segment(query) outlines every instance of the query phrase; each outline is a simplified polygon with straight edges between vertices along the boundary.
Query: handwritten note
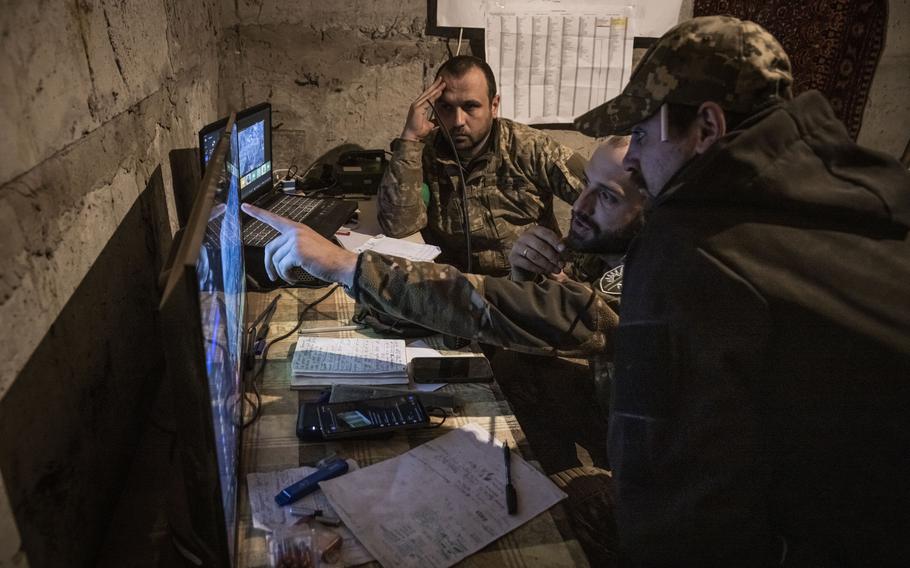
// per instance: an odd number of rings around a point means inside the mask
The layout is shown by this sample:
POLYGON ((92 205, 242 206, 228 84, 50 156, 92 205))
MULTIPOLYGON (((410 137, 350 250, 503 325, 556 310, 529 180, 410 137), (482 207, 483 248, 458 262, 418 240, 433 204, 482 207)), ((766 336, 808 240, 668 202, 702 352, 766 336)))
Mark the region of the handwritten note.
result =
POLYGON ((401 340, 317 337, 302 335, 298 340, 292 362, 292 372, 296 375, 369 375, 377 376, 400 375, 406 372, 406 357, 405 342, 401 340))
POLYGON ((401 567, 450 566, 528 521, 566 497, 548 478, 517 456, 512 458, 512 480, 518 494, 518 514, 507 515, 504 491, 505 469, 501 444, 482 428, 475 425, 466 425, 399 456, 322 483, 321 487, 339 515, 360 541, 383 565, 401 567))

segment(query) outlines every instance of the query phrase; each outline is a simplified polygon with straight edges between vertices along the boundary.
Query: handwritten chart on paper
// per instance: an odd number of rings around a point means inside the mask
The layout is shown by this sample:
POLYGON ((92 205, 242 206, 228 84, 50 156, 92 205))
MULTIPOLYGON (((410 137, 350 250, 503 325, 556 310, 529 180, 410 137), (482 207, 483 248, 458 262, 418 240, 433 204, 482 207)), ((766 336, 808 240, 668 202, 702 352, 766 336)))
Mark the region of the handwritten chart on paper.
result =
POLYGON ((396 457, 319 484, 338 514, 362 544, 385 566, 405 567, 450 566, 528 521, 566 497, 551 481, 518 456, 512 458, 512 479, 518 494, 518 515, 507 515, 504 493, 505 479, 503 454, 500 443, 480 426, 466 425, 396 457))
POLYGON ((570 122, 576 117, 619 94, 630 76, 634 35, 633 24, 633 8, 605 6, 596 11, 535 11, 532 3, 528 9, 517 9, 510 5, 505 9, 488 8, 486 19, 486 58, 498 81, 501 98, 500 116, 528 123, 551 123, 570 122))

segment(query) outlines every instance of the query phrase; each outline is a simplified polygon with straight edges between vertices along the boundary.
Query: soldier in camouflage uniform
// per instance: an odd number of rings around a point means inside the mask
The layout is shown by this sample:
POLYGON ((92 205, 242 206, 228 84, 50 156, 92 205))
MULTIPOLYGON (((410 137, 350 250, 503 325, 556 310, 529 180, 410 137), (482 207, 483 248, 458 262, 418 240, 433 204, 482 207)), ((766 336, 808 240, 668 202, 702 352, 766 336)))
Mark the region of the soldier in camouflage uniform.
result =
MULTIPOLYGON (((595 150, 586 169, 588 185, 573 205, 569 234, 564 240, 547 228, 540 226, 532 228, 520 237, 510 253, 513 281, 572 280, 588 284, 618 313, 622 282, 623 258, 630 242, 641 226, 642 211, 647 195, 632 183, 630 173, 625 170, 622 163, 629 142, 628 137, 611 137, 595 150)), ((603 361, 595 362, 596 374, 582 372, 583 363, 500 350, 491 359, 499 384, 506 395, 544 467, 548 473, 578 466, 575 443, 586 449, 595 466, 609 467, 604 444, 610 385, 606 372, 611 366, 603 361), (554 412, 570 418, 553 423, 554 412)))
POLYGON ((520 348, 535 347, 567 354, 615 356, 616 368, 610 411, 609 452, 617 494, 615 519, 629 565, 767 566, 907 565, 910 558, 910 460, 910 330, 910 174, 892 157, 855 145, 821 94, 811 91, 792 98, 789 58, 773 37, 755 23, 719 16, 691 19, 668 31, 645 55, 620 96, 579 118, 575 124, 591 136, 632 132, 625 163, 653 197, 644 226, 626 256, 621 323, 604 300, 585 285, 548 280, 535 284, 459 274, 455 269, 339 250, 307 228, 243 207, 282 231, 266 269, 287 279, 296 265, 323 279, 344 282, 357 299, 422 323, 434 322, 444 331, 520 348))
POLYGON ((512 279, 517 281, 534 280, 547 276, 562 281, 569 279, 588 283, 618 306, 622 283, 622 261, 631 241, 642 225, 642 211, 646 201, 646 192, 633 183, 622 162, 629 144, 628 136, 610 137, 596 149, 587 169, 588 186, 573 206, 569 235, 563 240, 557 234, 542 226, 535 227, 520 236, 510 253, 509 260, 512 267, 512 279))
POLYGON ((439 69, 435 82, 412 104, 402 136, 392 143, 393 156, 379 189, 379 222, 385 234, 398 238, 422 230, 425 241, 439 246, 444 253, 438 260, 467 270, 467 262, 460 166, 466 185, 471 252, 470 267, 473 273, 506 276, 509 272, 508 253, 516 239, 525 231, 538 224, 559 231, 553 210, 553 195, 572 204, 584 187, 584 158, 536 129, 497 116, 499 100, 492 71, 482 60, 469 56, 459 56, 449 60, 439 69), (443 125, 449 129, 457 154, 456 158, 445 136, 430 119, 433 105, 443 125), (424 201, 421 190, 424 183, 429 189, 428 202, 424 201))

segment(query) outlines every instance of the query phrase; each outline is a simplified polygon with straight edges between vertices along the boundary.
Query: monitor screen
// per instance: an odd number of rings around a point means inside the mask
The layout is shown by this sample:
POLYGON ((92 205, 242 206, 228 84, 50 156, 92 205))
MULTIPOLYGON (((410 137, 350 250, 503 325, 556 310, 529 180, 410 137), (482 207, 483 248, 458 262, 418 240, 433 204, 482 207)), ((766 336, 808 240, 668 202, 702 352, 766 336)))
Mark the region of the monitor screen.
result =
POLYGON ((227 175, 223 176, 215 195, 206 230, 206 236, 200 248, 196 268, 206 373, 211 401, 213 428, 221 491, 227 533, 232 536, 236 520, 237 486, 240 412, 243 335, 244 324, 245 276, 241 231, 239 189, 244 160, 243 137, 236 124, 231 131, 230 150, 226 162, 227 175))
MULTIPOLYGON (((240 156, 237 165, 239 172, 239 185, 241 200, 247 200, 255 193, 265 187, 270 187, 272 178, 271 131, 271 107, 267 102, 243 110, 237 114, 236 122, 238 129, 240 156)), ((227 119, 221 119, 203 128, 199 134, 200 153, 202 170, 204 172, 217 142, 224 129, 227 119)))
POLYGON ((233 566, 236 545, 238 490, 243 394, 242 365, 244 338, 245 276, 241 230, 239 185, 241 177, 240 127, 231 116, 226 123, 227 133, 219 137, 210 156, 209 169, 203 177, 186 225, 177 233, 168 266, 163 276, 165 283, 160 309, 167 372, 173 393, 176 429, 174 489, 170 499, 169 525, 179 550, 189 558, 203 559, 203 566, 233 566))

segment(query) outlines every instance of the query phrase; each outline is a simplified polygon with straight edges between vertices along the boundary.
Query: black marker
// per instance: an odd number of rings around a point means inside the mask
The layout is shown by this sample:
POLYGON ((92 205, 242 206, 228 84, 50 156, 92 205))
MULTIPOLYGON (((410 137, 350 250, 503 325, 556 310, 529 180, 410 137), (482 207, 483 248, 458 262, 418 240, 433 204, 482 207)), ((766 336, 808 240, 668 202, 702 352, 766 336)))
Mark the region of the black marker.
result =
POLYGON ((517 493, 511 481, 511 453, 508 444, 504 442, 503 446, 506 474, 506 484, 505 488, 507 509, 508 515, 514 515, 517 511, 517 493))

